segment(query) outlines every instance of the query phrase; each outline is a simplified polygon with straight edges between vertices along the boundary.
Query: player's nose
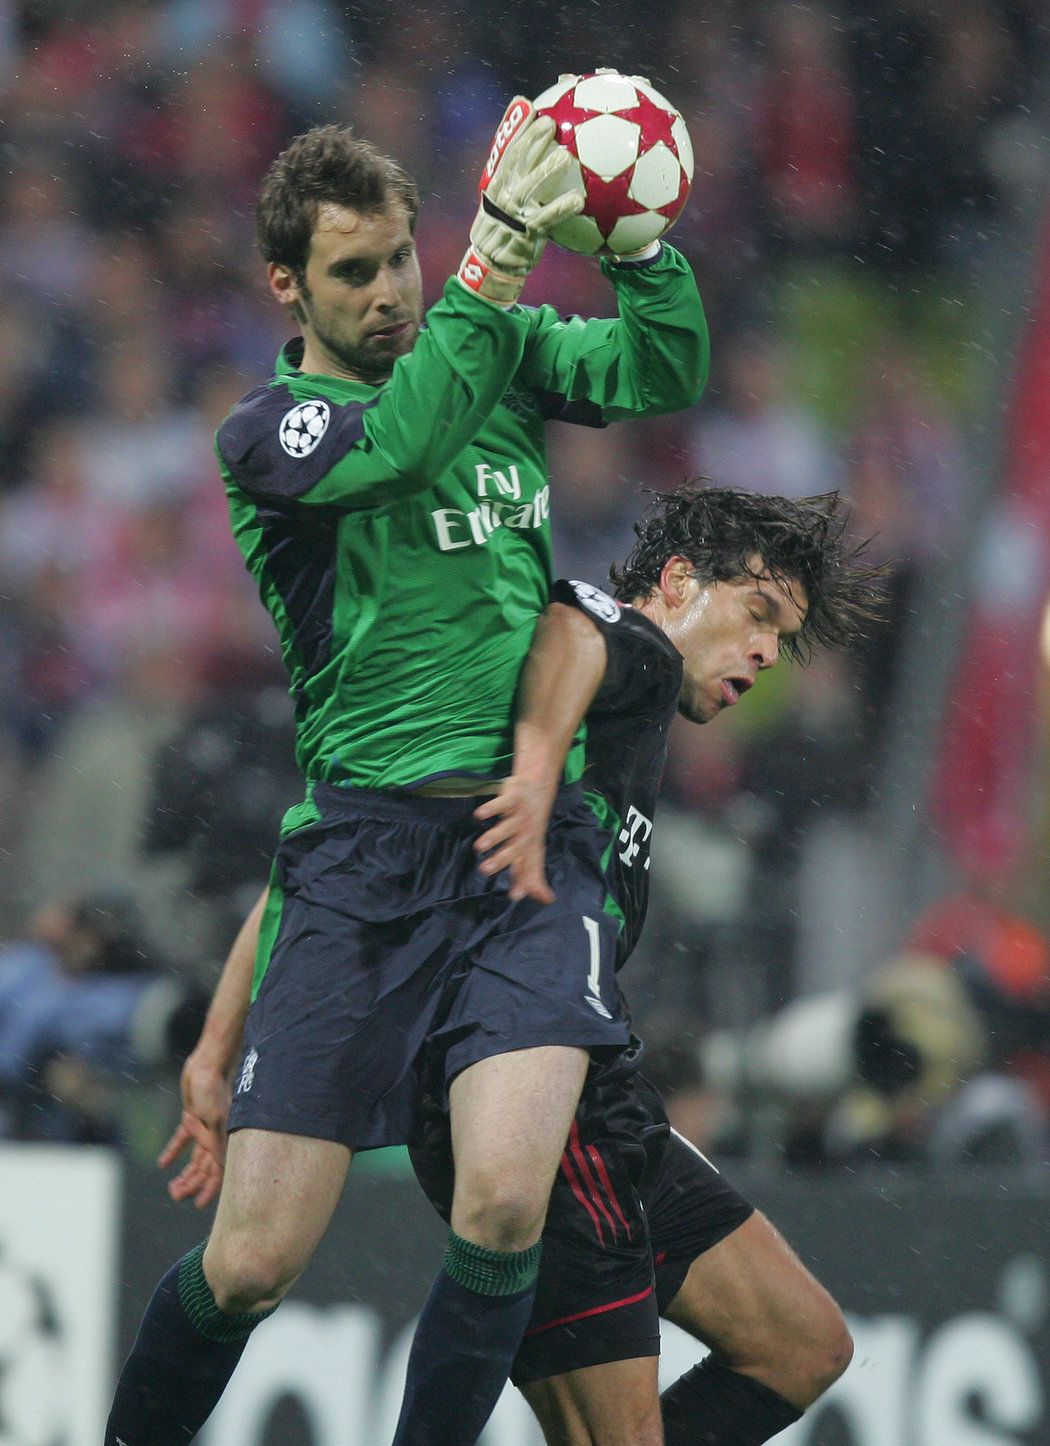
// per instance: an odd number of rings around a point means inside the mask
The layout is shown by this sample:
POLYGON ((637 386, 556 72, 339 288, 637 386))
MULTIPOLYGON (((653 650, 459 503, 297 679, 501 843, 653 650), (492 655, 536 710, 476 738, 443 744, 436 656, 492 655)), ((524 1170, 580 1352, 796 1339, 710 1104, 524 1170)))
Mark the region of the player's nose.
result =
POLYGON ((383 310, 396 308, 399 302, 399 292, 395 275, 390 268, 382 267, 377 273, 373 287, 373 300, 375 305, 383 310))

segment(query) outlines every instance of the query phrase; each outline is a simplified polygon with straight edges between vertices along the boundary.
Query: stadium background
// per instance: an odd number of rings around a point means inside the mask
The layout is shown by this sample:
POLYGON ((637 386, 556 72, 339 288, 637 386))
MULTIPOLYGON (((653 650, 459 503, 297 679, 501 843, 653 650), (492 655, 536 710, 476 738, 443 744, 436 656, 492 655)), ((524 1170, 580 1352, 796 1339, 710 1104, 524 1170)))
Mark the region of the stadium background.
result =
MULTIPOLYGON (((94 1442, 116 1360, 153 1279, 202 1221, 168 1206, 150 1162, 177 1112, 177 1067, 233 929, 263 880, 280 810, 295 797, 287 704, 271 631, 228 534, 210 438, 225 410, 267 370, 285 335, 252 244, 252 202, 261 171, 287 138, 314 122, 348 118, 416 175, 423 195, 420 242, 429 300, 461 257, 479 161, 507 95, 601 63, 643 72, 684 110, 697 156, 694 195, 673 239, 695 264, 713 328, 713 383, 694 414, 607 431, 551 430, 558 568, 598 583, 629 545, 640 492, 694 475, 795 496, 839 486, 891 572, 887 621, 854 655, 776 671, 737 715, 675 736, 655 863, 653 916, 629 988, 679 1127, 751 1185, 848 1306, 862 1346, 832 1405, 795 1439, 854 1446, 1050 1440, 1047 1334, 1050 1083, 1048 704, 1050 697, 1050 113, 1048 29, 1041 0, 682 0, 514 5, 254 0, 8 0, 0 8, 0 936, 0 1292, 0 1440, 7 1446, 94 1442)), ((396 1155, 368 1162, 326 1256, 257 1343, 258 1419, 213 1441, 373 1443, 393 1367, 362 1367, 419 1306, 436 1238, 396 1155), (343 1371, 344 1407, 278 1404, 272 1362, 328 1358, 343 1371)), ((525 295, 569 311, 606 312, 611 298, 594 265, 551 250, 525 295)), ((490 1445, 531 1439, 509 1415, 490 1445)))

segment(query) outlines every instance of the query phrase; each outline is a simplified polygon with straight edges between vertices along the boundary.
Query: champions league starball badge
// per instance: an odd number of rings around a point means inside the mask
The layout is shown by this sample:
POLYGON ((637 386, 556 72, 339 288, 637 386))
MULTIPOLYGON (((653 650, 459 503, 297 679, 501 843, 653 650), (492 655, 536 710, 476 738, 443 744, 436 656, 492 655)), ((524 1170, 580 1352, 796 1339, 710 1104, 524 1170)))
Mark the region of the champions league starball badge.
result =
POLYGON ((284 451, 294 458, 300 458, 308 455, 316 448, 327 429, 330 419, 330 409, 328 403, 322 399, 318 398, 295 405, 282 419, 279 429, 279 440, 284 451))

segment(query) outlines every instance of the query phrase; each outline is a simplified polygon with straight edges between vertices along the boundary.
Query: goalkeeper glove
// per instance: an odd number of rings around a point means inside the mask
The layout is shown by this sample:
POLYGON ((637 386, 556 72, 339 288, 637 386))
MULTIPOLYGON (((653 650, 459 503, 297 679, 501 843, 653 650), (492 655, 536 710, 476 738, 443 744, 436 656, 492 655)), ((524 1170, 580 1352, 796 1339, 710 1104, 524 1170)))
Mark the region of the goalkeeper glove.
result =
POLYGON ((466 288, 497 306, 514 304, 529 273, 542 254, 550 230, 582 208, 585 198, 568 180, 573 165, 570 153, 554 141, 555 126, 551 117, 538 117, 528 99, 516 97, 509 105, 495 134, 492 149, 479 184, 481 201, 470 232, 470 244, 457 276, 466 288))

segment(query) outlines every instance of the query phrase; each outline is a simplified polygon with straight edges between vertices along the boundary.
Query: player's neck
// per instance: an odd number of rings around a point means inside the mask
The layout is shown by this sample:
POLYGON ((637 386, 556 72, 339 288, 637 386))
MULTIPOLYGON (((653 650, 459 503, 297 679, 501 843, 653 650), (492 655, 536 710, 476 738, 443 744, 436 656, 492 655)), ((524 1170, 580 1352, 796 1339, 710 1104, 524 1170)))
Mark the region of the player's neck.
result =
POLYGON ((324 375, 352 381, 362 381, 363 379, 333 356, 314 338, 307 333, 304 337, 304 348, 300 368, 305 373, 312 375, 324 375))
POLYGON ((648 597, 635 599, 629 605, 645 615, 648 619, 664 630, 667 619, 667 610, 660 597, 651 593, 648 597))
POLYGON ((365 375, 347 365, 334 355, 315 337, 304 331, 304 348, 300 368, 304 374, 329 376, 366 385, 377 386, 389 379, 389 374, 384 377, 365 375))

